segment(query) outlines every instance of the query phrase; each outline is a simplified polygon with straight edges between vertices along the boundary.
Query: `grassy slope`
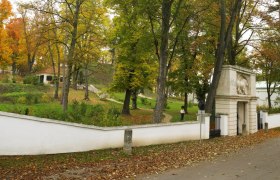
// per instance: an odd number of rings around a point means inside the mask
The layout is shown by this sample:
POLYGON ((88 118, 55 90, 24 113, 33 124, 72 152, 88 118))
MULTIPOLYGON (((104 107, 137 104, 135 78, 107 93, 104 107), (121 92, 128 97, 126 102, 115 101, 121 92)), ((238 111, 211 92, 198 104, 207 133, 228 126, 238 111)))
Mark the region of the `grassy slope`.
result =
MULTIPOLYGON (((43 118, 47 116, 48 111, 60 111, 57 113, 62 114, 61 110, 61 106, 59 101, 53 101, 46 103, 39 102, 31 105, 15 102, 11 104, 0 101, 0 110, 24 114, 27 107, 30 115, 40 116, 40 114, 43 114, 43 118)), ((121 116, 124 125, 139 124, 144 124, 152 122, 153 109, 155 105, 155 96, 152 100, 144 98, 138 97, 138 107, 142 109, 138 110, 132 110, 131 112, 132 116, 121 116)), ((90 83, 95 85, 98 89, 108 88, 112 80, 113 70, 113 66, 109 64, 100 64, 97 66, 92 68, 92 72, 90 79, 90 83)), ((97 97, 94 94, 90 93, 90 101, 83 101, 84 91, 78 91, 70 90, 69 99, 69 104, 76 100, 80 102, 84 102, 88 104, 95 105, 100 104, 106 108, 115 107, 121 111, 122 106, 123 105, 108 101, 102 101, 97 97)), ((5 89, 6 87, 7 92, 3 92, 3 87, 0 86, 0 96, 5 93, 12 92, 16 91, 18 97, 21 91, 23 91, 23 95, 29 92, 37 92, 46 94, 50 97, 54 96, 53 95, 53 89, 47 86, 43 86, 21 85, 21 87, 26 86, 25 88, 18 88, 18 86, 14 84, 10 84, 6 83, 5 89)), ((173 99, 169 99, 167 109, 164 111, 169 114, 173 117, 172 120, 174 122, 179 121, 180 116, 179 112, 181 105, 182 107, 183 102, 178 100, 173 99)), ((194 120, 197 109, 196 107, 189 107, 189 114, 185 116, 185 120, 194 120)), ((112 97, 119 101, 123 102, 124 97, 124 93, 113 93, 112 97)), ((154 96, 155 94, 150 93, 149 96, 154 96)), ((56 118, 54 117, 48 117, 51 118, 56 118)))
MULTIPOLYGON (((177 100, 178 99, 169 98, 167 107, 165 110, 166 113, 170 114, 173 118, 172 117, 172 122, 175 122, 180 121, 180 112, 179 114, 180 109, 183 104, 183 101, 177 100)), ((155 99, 150 99, 139 97, 138 96, 137 103, 139 108, 146 109, 153 109, 154 107, 156 102, 155 99), (146 100, 143 100, 144 99, 146 100)), ((188 110, 189 114, 186 114, 185 119, 185 120, 189 121, 196 120, 196 115, 198 108, 197 106, 190 106, 192 107, 188 107, 188 110)), ((113 93, 112 96, 114 98, 117 100, 122 102, 124 99, 124 93, 113 93)))

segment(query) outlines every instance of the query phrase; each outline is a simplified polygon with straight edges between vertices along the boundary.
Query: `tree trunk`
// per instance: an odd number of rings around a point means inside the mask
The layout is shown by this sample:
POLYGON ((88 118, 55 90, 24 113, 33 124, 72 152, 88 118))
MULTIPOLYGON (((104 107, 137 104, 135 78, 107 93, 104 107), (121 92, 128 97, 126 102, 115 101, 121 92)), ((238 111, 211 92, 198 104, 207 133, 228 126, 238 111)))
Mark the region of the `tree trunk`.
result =
MULTIPOLYGON (((57 87, 56 89, 56 87, 57 83, 55 83, 59 80, 57 80, 57 76, 55 70, 55 64, 53 54, 51 47, 50 40, 48 44, 48 48, 50 56, 50 57, 52 64, 53 73, 54 79, 55 91, 56 92, 57 87)), ((56 97, 56 93, 55 93, 54 94, 54 99, 58 98, 56 97)))
POLYGON ((79 18, 80 8, 82 2, 80 0, 76 0, 76 4, 74 13, 73 24, 73 29, 71 33, 71 41, 69 51, 67 58, 68 62, 66 63, 68 64, 67 68, 67 73, 65 83, 65 87, 63 95, 63 110, 65 113, 68 107, 68 100, 70 84, 70 80, 71 76, 73 63, 74 59, 74 55, 75 47, 77 39, 78 22, 79 18))
POLYGON ((89 96, 88 83, 88 64, 86 64, 85 67, 85 93, 84 100, 89 100, 89 96))
POLYGON ((73 89, 77 90, 78 78, 79 72, 79 68, 75 65, 74 64, 73 78, 72 85, 73 89))
POLYGON ((186 91, 184 94, 184 109, 186 114, 188 114, 188 94, 186 91))
POLYGON ((12 66, 12 75, 14 76, 16 73, 16 61, 17 60, 13 59, 12 66))
POLYGON ((64 61, 62 65, 63 69, 63 82, 62 93, 61 98, 62 96, 61 100, 61 104, 63 104, 64 98, 65 94, 64 96, 65 92, 65 90, 66 82, 65 84, 66 80, 66 69, 65 62, 67 61, 66 50, 64 50, 64 61))
POLYGON ((213 77, 208 94, 205 107, 205 111, 208 113, 211 113, 213 107, 216 94, 216 89, 217 89, 220 77, 221 76, 222 66, 224 62, 225 51, 230 37, 229 37, 232 31, 234 23, 235 18, 237 13, 237 9, 241 4, 242 0, 238 0, 236 1, 233 9, 231 12, 230 21, 228 26, 226 29, 226 13, 225 0, 220 0, 220 7, 221 21, 220 34, 218 47, 216 53, 216 59, 213 77))
POLYGON ((132 109, 138 109, 137 104, 137 91, 135 90, 133 91, 132 92, 132 99, 131 97, 132 101, 132 109))
MULTIPOLYGON (((59 93, 60 76, 60 67, 61 63, 60 56, 60 52, 57 42, 55 45, 57 53, 57 81, 55 83, 55 89, 54 98, 57 99, 59 98, 58 91, 59 93)), ((55 33, 56 35, 56 32, 55 33)))
POLYGON ((111 60, 111 64, 114 65, 115 63, 115 48, 112 48, 110 52, 111 52, 111 57, 112 55, 111 60))
POLYGON ((123 105, 122 114, 126 115, 130 115, 130 107, 129 109, 131 94, 131 90, 129 89, 127 89, 125 95, 125 97, 123 105))
POLYGON ((272 83, 267 80, 269 79, 265 80, 267 81, 266 87, 267 93, 268 99, 267 97, 268 103, 268 108, 271 109, 272 108, 271 97, 273 93, 272 92, 271 85, 272 83))
POLYGON ((220 77, 221 73, 221 71, 224 59, 225 43, 226 22, 226 20, 225 4, 224 0, 220 0, 220 7, 221 21, 220 34, 218 47, 216 53, 216 59, 213 77, 212 82, 210 86, 210 90, 207 97, 205 110, 206 110, 207 113, 211 113, 213 105, 214 99, 215 99, 216 91, 220 77))
MULTIPOLYGON (((272 107, 271 99, 271 95, 268 95, 268 108, 271 109, 272 107)), ((268 92, 268 94, 269 94, 269 93, 268 92)))
POLYGON ((68 62, 65 80, 64 90, 63 97, 63 111, 66 112, 68 108, 68 99, 70 87, 70 82, 72 71, 72 63, 70 62, 68 62))
POLYGON ((161 40, 160 50, 159 71, 159 75, 157 83, 157 97, 156 104, 154 112, 154 120, 153 118, 154 123, 160 123, 163 117, 163 113, 165 101, 165 91, 166 83, 167 69, 168 49, 169 31, 170 27, 169 22, 170 24, 171 10, 171 6, 173 2, 174 1, 166 0, 162 0, 162 19, 161 40))
POLYGON ((233 48, 233 41, 232 34, 230 34, 229 40, 227 48, 228 61, 230 65, 236 65, 236 60, 234 56, 235 52, 233 48))

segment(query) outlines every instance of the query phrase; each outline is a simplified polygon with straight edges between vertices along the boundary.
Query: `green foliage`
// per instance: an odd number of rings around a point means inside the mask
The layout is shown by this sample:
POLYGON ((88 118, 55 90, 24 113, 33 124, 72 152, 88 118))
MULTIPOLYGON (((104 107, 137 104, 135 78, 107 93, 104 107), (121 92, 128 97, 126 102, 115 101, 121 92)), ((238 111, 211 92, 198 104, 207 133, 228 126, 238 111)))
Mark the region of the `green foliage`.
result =
POLYGON ((82 117, 80 105, 78 101, 76 100, 74 100, 70 106, 71 107, 68 113, 69 113, 69 117, 71 121, 81 121, 82 117))
POLYGON ((5 76, 1 77, 1 82, 4 83, 11 83, 12 81, 10 75, 3 75, 5 76))
POLYGON ((28 75, 24 77, 23 82, 25 84, 29 84, 38 85, 39 83, 39 77, 38 77, 34 75, 28 75))
POLYGON ((29 84, 25 84, 11 83, 0 83, 0 91, 2 94, 16 92, 44 92, 48 91, 49 87, 47 86, 37 86, 29 84))
POLYGON ((40 101, 43 103, 48 103, 52 101, 52 98, 47 94, 43 94, 40 101))
POLYGON ((113 125, 115 122, 116 124, 119 119, 120 114, 121 114, 119 109, 115 107, 110 107, 108 110, 107 116, 107 120, 108 118, 109 120, 114 122, 113 125))
POLYGON ((151 106, 151 102, 146 98, 140 98, 141 103, 142 105, 146 105, 151 106))
POLYGON ((55 104, 51 104, 50 103, 46 104, 39 104, 35 106, 31 106, 33 107, 33 115, 39 117, 52 119, 59 120, 67 121, 68 116, 67 113, 64 113, 60 105, 55 104))
POLYGON ((280 107, 275 107, 269 108, 268 106, 262 105, 264 106, 257 106, 257 111, 265 111, 269 113, 267 114, 275 114, 280 113, 280 107))
POLYGON ((71 106, 70 110, 68 110, 68 120, 72 122, 84 123, 85 124, 90 124, 98 126, 118 126, 122 125, 122 123, 119 118, 120 114, 120 110, 118 108, 114 107, 105 108, 101 105, 100 104, 94 105, 88 105, 84 102, 80 103, 78 101, 74 100, 71 106))
POLYGON ((2 101, 7 102, 17 103, 26 104, 24 103, 30 104, 35 103, 39 103, 39 99, 41 98, 42 94, 41 92, 11 92, 13 93, 8 93, 1 95, 0 94, 0 99, 2 99, 2 101))
POLYGON ((149 28, 149 21, 143 17, 143 12, 145 8, 141 5, 132 1, 112 1, 110 0, 106 2, 112 5, 117 14, 120 15, 114 18, 114 28, 110 37, 114 43, 112 45, 116 54, 117 63, 113 80, 112 90, 117 91, 123 91, 127 89, 135 91, 145 88, 151 88, 155 84, 157 63, 155 60, 156 58, 153 51, 150 50, 153 49, 153 37, 149 28))
POLYGON ((99 104, 98 105, 88 106, 88 107, 85 114, 86 119, 96 125, 101 124, 102 119, 105 117, 105 110, 103 106, 99 104))
POLYGON ((26 104, 26 97, 22 96, 18 98, 17 101, 18 104, 26 104))

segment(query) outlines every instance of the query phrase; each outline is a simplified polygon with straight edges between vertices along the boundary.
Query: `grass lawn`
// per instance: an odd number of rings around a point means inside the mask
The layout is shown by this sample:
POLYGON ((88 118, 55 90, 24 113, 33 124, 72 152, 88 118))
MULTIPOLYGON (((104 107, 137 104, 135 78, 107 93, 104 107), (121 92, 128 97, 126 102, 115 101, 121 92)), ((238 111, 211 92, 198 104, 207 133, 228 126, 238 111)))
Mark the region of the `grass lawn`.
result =
MULTIPOLYGON (((180 111, 182 104, 183 106, 183 101, 178 99, 173 98, 169 98, 168 100, 167 107, 164 112, 172 116, 171 122, 176 122, 180 121, 180 115, 179 111, 180 111)), ((138 97, 137 102, 138 107, 140 108, 147 109, 151 109, 151 110, 155 107, 155 103, 156 103, 155 99, 151 99, 140 97, 138 97)), ((196 120, 196 116, 198 109, 197 105, 193 105, 188 107, 188 114, 185 115, 185 121, 191 121, 196 120)), ((112 93, 112 97, 117 100, 121 102, 123 102, 125 93, 112 93)))
MULTIPOLYGON (((105 100, 101 100, 93 93, 89 93, 89 101, 84 100, 84 90, 76 90, 70 89, 69 96, 69 105, 67 113, 63 112, 60 100, 53 99, 54 90, 53 87, 38 85, 37 86, 31 85, 11 83, 0 83, 0 88, 1 92, 0 97, 0 111, 10 112, 15 113, 52 119, 98 126, 110 126, 133 125, 148 124, 152 123, 153 115, 153 109, 155 105, 155 99, 151 99, 140 97, 138 97, 137 102, 139 109, 135 110, 131 110, 131 116, 121 115, 122 104, 105 100)), ((183 105, 183 101, 176 99, 169 98, 167 107, 165 110, 166 113, 172 116, 171 122, 175 122, 180 121, 180 115, 179 111, 181 106, 183 105)), ((196 119, 197 106, 193 106, 188 109, 189 113, 185 117, 185 121, 190 121, 196 119)), ((124 93, 112 93, 111 97, 123 103, 124 93)), ((61 96, 61 89, 58 95, 61 96)))

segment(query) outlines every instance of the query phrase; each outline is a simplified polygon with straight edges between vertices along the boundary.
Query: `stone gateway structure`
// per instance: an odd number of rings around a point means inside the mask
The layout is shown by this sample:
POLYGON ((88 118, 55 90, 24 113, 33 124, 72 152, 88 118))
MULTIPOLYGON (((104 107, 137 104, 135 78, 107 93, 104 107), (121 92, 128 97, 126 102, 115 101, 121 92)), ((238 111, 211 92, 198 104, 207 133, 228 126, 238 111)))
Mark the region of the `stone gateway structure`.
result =
POLYGON ((238 66, 224 65, 222 69, 221 75, 219 83, 216 94, 215 102, 216 114, 226 115, 227 118, 221 118, 221 132, 226 132, 221 135, 227 135, 232 136, 242 134, 255 133, 257 130, 257 115, 256 108, 257 104, 256 89, 256 75, 251 70, 243 68, 238 66))

